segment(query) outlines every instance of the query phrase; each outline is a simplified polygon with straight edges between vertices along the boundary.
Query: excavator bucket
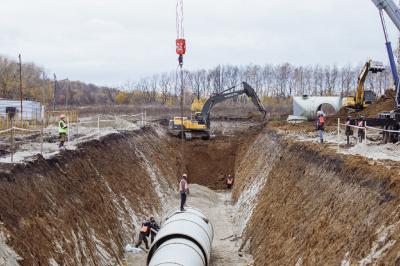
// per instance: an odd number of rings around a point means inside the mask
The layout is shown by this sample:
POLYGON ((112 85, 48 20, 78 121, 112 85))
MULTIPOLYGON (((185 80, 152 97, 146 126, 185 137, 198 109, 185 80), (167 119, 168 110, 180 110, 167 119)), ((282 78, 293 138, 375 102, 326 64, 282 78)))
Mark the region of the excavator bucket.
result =
POLYGON ((370 67, 369 66, 369 71, 370 71, 375 74, 375 73, 382 72, 385 70, 385 67, 382 62, 374 61, 372 61, 370 67))

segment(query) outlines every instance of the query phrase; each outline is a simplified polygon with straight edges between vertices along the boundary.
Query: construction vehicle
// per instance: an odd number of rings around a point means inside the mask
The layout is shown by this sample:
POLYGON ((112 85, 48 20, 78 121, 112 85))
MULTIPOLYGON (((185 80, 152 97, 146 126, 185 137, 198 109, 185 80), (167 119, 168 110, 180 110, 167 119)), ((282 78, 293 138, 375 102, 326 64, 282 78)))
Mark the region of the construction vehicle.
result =
MULTIPOLYGON (((395 61, 391 44, 389 40, 383 12, 384 10, 396 27, 400 32, 400 10, 395 3, 391 0, 370 0, 375 4, 379 11, 382 26, 385 38, 386 43, 386 49, 388 54, 391 70, 393 77, 396 90, 395 103, 396 101, 396 109, 391 111, 385 112, 380 113, 378 118, 365 118, 365 125, 373 127, 381 127, 387 131, 383 131, 383 140, 385 143, 390 142, 395 142, 400 141, 400 135, 398 132, 400 129, 400 101, 399 82, 399 78, 395 61)), ((351 125, 357 125, 358 122, 356 118, 349 121, 351 125)))
POLYGON ((376 94, 371 90, 365 90, 364 85, 369 72, 371 72, 375 74, 379 72, 383 72, 385 69, 383 63, 370 60, 368 60, 365 64, 360 73, 358 77, 357 88, 354 97, 347 97, 346 100, 345 107, 353 111, 361 111, 375 100, 376 94))
POLYGON ((174 135, 182 137, 187 140, 195 138, 207 139, 211 139, 216 138, 210 128, 210 114, 213 107, 217 104, 229 99, 243 95, 247 95, 262 114, 264 120, 266 115, 266 111, 259 98, 253 88, 246 82, 242 82, 243 89, 239 90, 235 90, 236 86, 233 87, 214 95, 207 100, 204 104, 201 112, 196 112, 193 119, 186 117, 175 117, 169 121, 169 132, 174 135))

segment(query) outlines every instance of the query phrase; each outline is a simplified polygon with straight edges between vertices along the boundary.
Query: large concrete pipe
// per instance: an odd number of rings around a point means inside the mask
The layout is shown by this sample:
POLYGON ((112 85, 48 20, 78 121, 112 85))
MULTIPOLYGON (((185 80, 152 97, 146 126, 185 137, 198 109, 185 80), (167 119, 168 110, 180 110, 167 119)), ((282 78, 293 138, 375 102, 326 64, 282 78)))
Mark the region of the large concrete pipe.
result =
POLYGON ((300 97, 293 97, 293 115, 288 117, 288 121, 303 120, 311 120, 315 119, 317 113, 323 104, 332 106, 336 113, 339 111, 342 105, 342 98, 338 96, 309 96, 305 95, 300 97))
POLYGON ((147 259, 148 266, 167 266, 171 265, 175 266, 179 265, 184 266, 208 266, 210 258, 213 236, 214 234, 212 225, 207 216, 198 209, 188 207, 182 212, 176 209, 170 213, 165 220, 155 239, 153 244, 150 249, 147 259))

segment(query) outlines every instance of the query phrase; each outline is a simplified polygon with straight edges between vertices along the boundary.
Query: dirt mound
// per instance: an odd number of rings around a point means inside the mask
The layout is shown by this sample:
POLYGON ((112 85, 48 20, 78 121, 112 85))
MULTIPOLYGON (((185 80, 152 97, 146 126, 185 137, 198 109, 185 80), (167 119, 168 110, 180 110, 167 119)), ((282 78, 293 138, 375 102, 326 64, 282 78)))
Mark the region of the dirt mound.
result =
POLYGON ((65 151, 52 159, 46 160, 40 157, 35 161, 25 165, 21 164, 0 173, 0 220, 11 236, 6 242, 23 258, 22 265, 47 265, 52 262, 61 265, 117 265, 123 253, 123 247, 128 243, 133 243, 133 239, 143 215, 156 214, 162 212, 162 202, 169 192, 169 187, 174 187, 176 171, 172 146, 152 129, 146 129, 134 133, 116 134, 108 136, 100 141, 95 140, 82 145, 75 151, 65 151), (167 160, 171 164, 164 164, 167 160))
POLYGON ((373 103, 368 106, 365 110, 354 113, 349 113, 349 109, 343 108, 335 115, 328 118, 334 120, 338 118, 339 118, 344 121, 349 115, 353 117, 356 117, 360 115, 367 117, 376 117, 382 112, 386 111, 386 112, 394 110, 396 106, 395 99, 396 94, 394 90, 387 90, 383 96, 373 103))

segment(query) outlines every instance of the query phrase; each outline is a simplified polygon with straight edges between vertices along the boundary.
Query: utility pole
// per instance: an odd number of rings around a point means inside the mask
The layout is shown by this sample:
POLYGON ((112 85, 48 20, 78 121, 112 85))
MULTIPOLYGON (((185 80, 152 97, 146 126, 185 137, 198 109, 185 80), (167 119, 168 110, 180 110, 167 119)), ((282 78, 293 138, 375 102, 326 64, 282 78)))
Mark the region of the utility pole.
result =
POLYGON ((20 97, 20 107, 21 119, 22 121, 23 111, 23 102, 22 85, 22 69, 21 54, 19 54, 19 81, 20 97))
POLYGON ((68 110, 68 96, 70 88, 70 83, 68 78, 67 76, 66 83, 67 81, 67 86, 65 94, 65 110, 68 110))
POLYGON ((56 92, 56 88, 57 82, 56 75, 57 74, 53 73, 54 80, 53 93, 53 111, 55 111, 55 106, 56 92))

